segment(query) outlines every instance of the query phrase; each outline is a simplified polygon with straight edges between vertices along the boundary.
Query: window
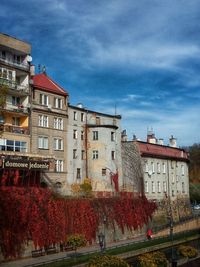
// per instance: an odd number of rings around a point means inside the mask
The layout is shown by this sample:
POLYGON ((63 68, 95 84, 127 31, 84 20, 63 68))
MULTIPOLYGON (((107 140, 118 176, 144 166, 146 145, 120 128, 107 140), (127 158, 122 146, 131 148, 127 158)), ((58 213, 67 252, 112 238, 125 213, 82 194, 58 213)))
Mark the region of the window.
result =
POLYGON ((73 159, 76 159, 77 157, 77 149, 73 149, 73 159))
POLYGON ((77 121, 77 112, 75 110, 73 114, 73 119, 77 121))
POLYGON ((100 125, 100 117, 96 117, 96 124, 99 125, 100 125))
POLYGON ((157 166, 157 173, 160 173, 161 171, 160 163, 158 161, 157 166))
POLYGON ((98 159, 98 151, 97 150, 93 150, 93 153, 92 158, 94 159, 98 159))
POLYGON ((159 180, 157 183, 158 189, 158 193, 161 193, 161 184, 159 180))
POLYGON ((167 191, 167 184, 165 180, 163 183, 163 190, 165 194, 167 191))
POLYGON ((12 125, 19 126, 20 126, 20 118, 18 117, 12 117, 12 125))
POLYGON ((106 169, 104 167, 102 170, 102 176, 106 176, 106 169))
POLYGON ((73 139, 77 139, 78 135, 77 130, 73 130, 73 139))
POLYGON ((48 96, 44 94, 40 94, 40 104, 43 105, 47 106, 48 104, 48 96))
POLYGON ((184 175, 185 173, 184 165, 181 165, 181 175, 184 175))
POLYGON ((63 139, 59 138, 54 138, 54 150, 63 150, 63 139))
POLYGON ((54 120, 54 129, 63 130, 63 120, 64 119, 60 118, 55 117, 54 120))
POLYGON ((176 196, 175 195, 175 193, 173 189, 172 191, 172 197, 176 196))
POLYGON ((152 181, 152 193, 155 193, 155 183, 156 182, 152 181))
POLYGON ((93 140, 98 140, 98 131, 93 131, 93 140))
POLYGON ((21 105, 20 104, 20 97, 12 96, 12 105, 17 106, 21 105))
POLYGON ((115 132, 111 132, 111 141, 115 141, 115 132))
POLYGON ((186 183, 182 182, 182 193, 185 193, 185 184, 186 183))
POLYGON ((62 99, 60 98, 55 97, 54 100, 54 107, 60 109, 62 109, 62 99))
POLYGON ((163 174, 167 173, 166 172, 166 166, 164 162, 163 164, 163 174))
POLYGON ((48 137, 40 136, 38 138, 38 148, 43 149, 48 149, 48 137))
POLYGON ((175 183, 175 175, 176 174, 172 173, 172 183, 175 183))
POLYGON ((84 120, 84 113, 81 113, 81 122, 85 121, 84 120))
POLYGON ((10 81, 14 80, 13 79, 12 75, 12 71, 11 70, 3 69, 5 68, 0 68, 0 77, 1 77, 10 81))
POLYGON ((152 173, 156 173, 155 172, 154 162, 151 162, 151 165, 152 173))
POLYGON ((77 172, 76 177, 77 179, 81 179, 81 169, 79 168, 77 168, 77 172))
POLYGON ((148 193, 149 191, 148 185, 148 181, 145 181, 145 193, 148 193))
POLYGON ((56 168, 56 172, 63 172, 63 167, 64 163, 63 165, 63 160, 56 160, 56 165, 55 163, 56 168))
POLYGON ((5 59, 6 59, 6 53, 7 52, 3 51, 0 53, 2 54, 2 58, 5 59))
POLYGON ((43 127, 48 127, 48 116, 44 115, 39 115, 38 117, 39 121, 38 122, 38 126, 43 127))
POLYGON ((85 151, 83 149, 81 152, 81 159, 84 160, 85 158, 85 151))
POLYGON ((148 162, 145 162, 145 172, 149 173, 148 172, 149 170, 148 169, 148 162))
POLYGON ((111 159, 114 160, 115 160, 115 151, 111 151, 111 159))
POLYGON ((81 131, 81 140, 84 140, 84 131, 81 131))
POLYGON ((27 152, 27 142, 18 141, 14 140, 0 139, 0 150, 3 151, 10 151, 23 152, 27 152))

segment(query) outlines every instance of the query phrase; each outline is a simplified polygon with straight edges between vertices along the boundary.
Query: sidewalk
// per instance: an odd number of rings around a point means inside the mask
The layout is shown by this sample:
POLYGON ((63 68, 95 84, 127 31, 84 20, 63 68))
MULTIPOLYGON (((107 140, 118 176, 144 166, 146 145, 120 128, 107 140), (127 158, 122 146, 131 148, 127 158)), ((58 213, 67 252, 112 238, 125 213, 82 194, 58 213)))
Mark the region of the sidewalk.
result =
MULTIPOLYGON (((13 261, 6 262, 0 263, 0 267, 28 267, 29 265, 42 263, 43 262, 55 260, 64 258, 68 256, 73 253, 75 253, 73 251, 70 251, 66 252, 59 252, 54 254, 46 255, 35 258, 30 257, 30 258, 21 259, 13 261)), ((137 237, 130 239, 118 241, 106 244, 106 247, 109 248, 127 244, 139 241, 146 240, 146 237, 144 236, 141 236, 137 237)), ((95 245, 79 248, 77 252, 83 253, 90 252, 100 251, 100 248, 98 244, 95 244, 95 245)))

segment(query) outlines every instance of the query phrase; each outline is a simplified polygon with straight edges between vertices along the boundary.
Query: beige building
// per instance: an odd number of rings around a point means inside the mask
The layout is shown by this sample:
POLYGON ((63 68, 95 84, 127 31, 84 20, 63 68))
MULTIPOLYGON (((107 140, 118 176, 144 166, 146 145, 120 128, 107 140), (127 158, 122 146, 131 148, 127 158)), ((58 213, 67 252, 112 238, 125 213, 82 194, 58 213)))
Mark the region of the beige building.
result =
POLYGON ((39 154, 32 154, 31 147, 31 136, 30 132, 31 112, 30 97, 31 93, 30 86, 30 63, 32 59, 30 55, 31 51, 31 47, 28 43, 4 34, 0 34, 0 77, 1 95, 0 124, 1 128, 0 143, 0 161, 1 183, 3 185, 40 185, 40 181, 41 171, 49 170, 49 163, 47 160, 48 156, 43 157, 39 154))
POLYGON ((45 173, 44 182, 49 182, 62 193, 66 194, 66 190, 68 190, 67 183, 68 185, 67 178, 67 138, 68 112, 68 93, 53 81, 43 72, 32 77, 33 82, 31 104, 31 152, 34 154, 39 154, 51 158, 51 169, 45 173))

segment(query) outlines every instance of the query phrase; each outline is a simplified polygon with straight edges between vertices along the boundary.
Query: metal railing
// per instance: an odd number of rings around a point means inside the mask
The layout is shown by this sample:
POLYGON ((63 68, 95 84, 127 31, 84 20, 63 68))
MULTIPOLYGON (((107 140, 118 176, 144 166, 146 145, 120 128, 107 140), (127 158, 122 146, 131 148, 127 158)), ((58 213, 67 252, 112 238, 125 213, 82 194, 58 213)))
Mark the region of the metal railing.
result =
POLYGON ((5 132, 15 133, 19 134, 23 134, 27 135, 29 134, 29 130, 28 127, 23 127, 11 125, 1 125, 1 129, 5 132))
POLYGON ((16 61, 12 60, 12 61, 9 60, 5 57, 0 56, 0 61, 7 64, 11 66, 19 67, 23 69, 28 70, 29 68, 29 64, 27 63, 16 61))
POLYGON ((15 82, 11 80, 10 80, 0 77, 0 84, 3 85, 8 86, 10 89, 15 90, 16 90, 22 93, 22 92, 27 93, 29 92, 29 86, 27 85, 22 85, 18 84, 15 82))

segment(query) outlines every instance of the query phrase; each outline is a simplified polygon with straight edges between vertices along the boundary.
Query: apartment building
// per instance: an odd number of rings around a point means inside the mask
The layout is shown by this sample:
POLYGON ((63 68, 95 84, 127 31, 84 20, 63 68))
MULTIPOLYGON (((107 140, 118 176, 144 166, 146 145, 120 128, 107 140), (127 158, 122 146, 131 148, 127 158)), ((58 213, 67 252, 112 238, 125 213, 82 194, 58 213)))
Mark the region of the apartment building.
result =
POLYGON ((140 161, 135 161, 137 165, 141 164, 143 172, 143 190, 148 199, 160 201, 168 196, 172 202, 178 198, 185 199, 189 199, 189 187, 188 164, 189 162, 188 155, 183 149, 177 148, 176 139, 172 136, 169 140, 169 145, 165 146, 162 139, 158 140, 151 131, 147 136, 147 142, 140 141, 135 138, 135 140, 127 142, 122 143, 122 145, 130 148, 131 144, 135 154, 139 153, 140 157, 140 161))
POLYGON ((93 191, 97 192, 117 192, 122 186, 122 177, 121 154, 121 130, 120 128, 121 116, 117 115, 111 115, 90 110, 84 108, 81 103, 76 106, 69 105, 68 114, 69 116, 67 141, 68 139, 68 180, 71 184, 76 183, 81 183, 86 178, 90 178, 92 182, 93 191))
POLYGON ((13 185, 40 184, 40 172, 49 168, 49 163, 47 162, 47 158, 37 154, 33 155, 31 153, 30 116, 30 64, 32 60, 30 55, 31 51, 31 47, 28 43, 4 34, 0 34, 0 74, 1 98, 0 121, 1 130, 0 141, 0 160, 1 184, 13 185))
MULTIPOLYGON (((53 185, 53 187, 58 189, 62 194, 66 194, 69 187, 67 185, 67 145, 68 147, 67 138, 68 110, 68 93, 51 79, 46 73, 40 73, 32 76, 33 84, 32 88, 31 121, 31 152, 34 154, 39 154, 45 157, 46 156, 50 158, 52 168, 48 171, 46 171, 43 177, 45 183, 53 185)), ((34 74, 33 69, 31 74, 34 74)))

